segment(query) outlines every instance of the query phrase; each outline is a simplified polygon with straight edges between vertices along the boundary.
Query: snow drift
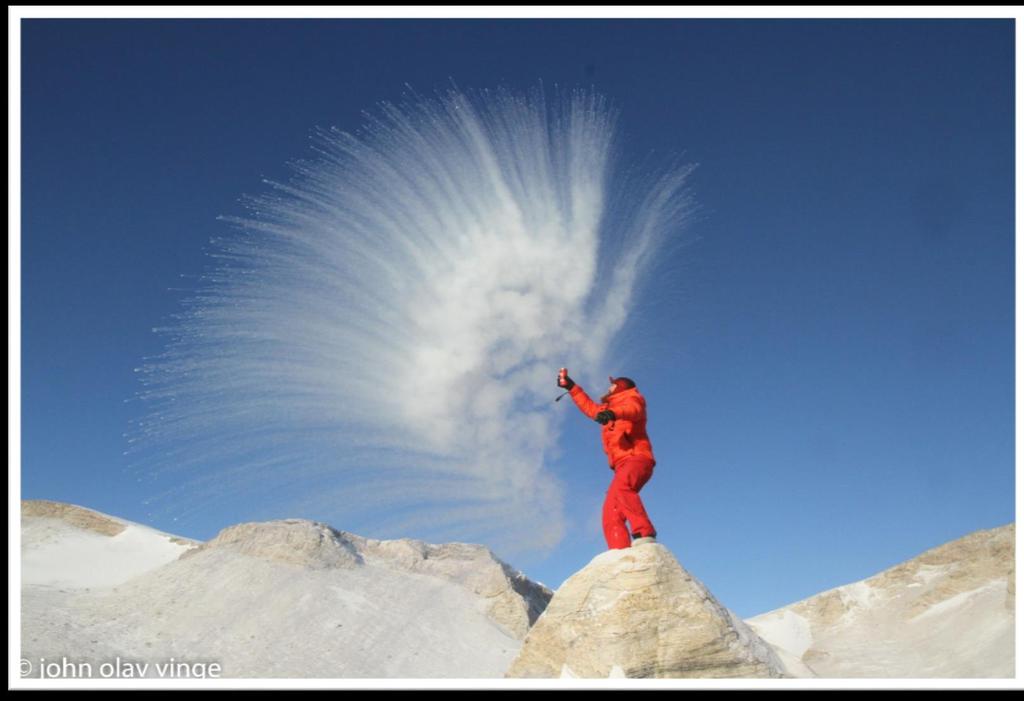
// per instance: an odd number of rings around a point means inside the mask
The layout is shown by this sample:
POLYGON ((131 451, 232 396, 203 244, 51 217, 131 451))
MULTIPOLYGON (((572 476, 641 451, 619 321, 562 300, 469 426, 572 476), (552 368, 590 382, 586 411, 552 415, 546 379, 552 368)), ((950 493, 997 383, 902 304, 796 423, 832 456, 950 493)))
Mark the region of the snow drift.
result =
POLYGON ((68 590, 115 586, 176 559, 198 543, 164 533, 127 521, 75 506, 52 501, 35 500, 22 503, 22 583, 24 587, 59 588, 68 590))

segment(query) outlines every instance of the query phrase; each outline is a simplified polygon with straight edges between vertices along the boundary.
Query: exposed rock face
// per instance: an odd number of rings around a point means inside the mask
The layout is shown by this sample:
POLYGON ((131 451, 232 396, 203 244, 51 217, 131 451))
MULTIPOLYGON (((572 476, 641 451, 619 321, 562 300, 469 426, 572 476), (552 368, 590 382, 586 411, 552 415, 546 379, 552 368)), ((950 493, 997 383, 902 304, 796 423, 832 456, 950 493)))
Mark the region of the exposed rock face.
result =
POLYGON ((213 539, 188 555, 193 556, 203 552, 225 549, 269 561, 298 565, 314 569, 355 568, 369 564, 396 570, 435 577, 460 585, 487 601, 487 615, 515 638, 522 639, 550 600, 552 593, 498 559, 485 546, 457 543, 435 545, 409 539, 379 541, 336 530, 324 524, 305 520, 282 520, 277 521, 241 524, 224 529, 213 539))
POLYGON ((726 609, 699 582, 683 569, 665 546, 655 543, 627 549, 609 551, 598 556, 559 588, 541 617, 530 631, 519 654, 507 672, 506 677, 584 677, 685 678, 786 677, 782 662, 762 640, 726 609))
POLYGON ((457 543, 435 545, 413 540, 378 541, 345 534, 368 561, 387 563, 415 572, 442 578, 461 585, 488 601, 488 615, 516 638, 522 639, 547 606, 552 596, 549 589, 530 580, 523 574, 495 557, 488 548, 480 545, 457 543))
POLYGON ((1014 677, 1015 528, 1012 524, 1001 528, 978 532, 939 547, 863 581, 833 589, 797 603, 750 619, 748 623, 781 654, 799 658, 819 676, 853 678, 1014 677))

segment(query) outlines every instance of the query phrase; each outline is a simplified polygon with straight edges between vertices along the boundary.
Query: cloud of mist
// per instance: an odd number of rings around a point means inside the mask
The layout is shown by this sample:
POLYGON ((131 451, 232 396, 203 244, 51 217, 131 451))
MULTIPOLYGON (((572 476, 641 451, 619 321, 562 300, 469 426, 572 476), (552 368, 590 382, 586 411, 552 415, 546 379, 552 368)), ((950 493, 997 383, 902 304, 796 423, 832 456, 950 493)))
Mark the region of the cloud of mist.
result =
POLYGON ((580 378, 601 378, 603 356, 627 319, 638 281, 667 239, 678 232, 690 206, 684 188, 689 166, 673 166, 626 180, 617 174, 614 112, 597 93, 579 91, 547 101, 539 89, 525 96, 503 91, 468 94, 454 90, 434 98, 412 98, 403 105, 383 105, 357 135, 330 129, 316 134, 313 158, 294 164, 294 177, 246 200, 247 216, 228 219, 234 230, 215 242, 214 264, 194 296, 164 329, 168 350, 139 369, 148 411, 131 436, 131 450, 155 484, 154 508, 168 508, 183 516, 228 502, 253 504, 253 514, 319 518, 367 536, 471 540, 507 550, 548 549, 563 537, 565 488, 546 466, 559 433, 554 377, 565 364, 580 378))

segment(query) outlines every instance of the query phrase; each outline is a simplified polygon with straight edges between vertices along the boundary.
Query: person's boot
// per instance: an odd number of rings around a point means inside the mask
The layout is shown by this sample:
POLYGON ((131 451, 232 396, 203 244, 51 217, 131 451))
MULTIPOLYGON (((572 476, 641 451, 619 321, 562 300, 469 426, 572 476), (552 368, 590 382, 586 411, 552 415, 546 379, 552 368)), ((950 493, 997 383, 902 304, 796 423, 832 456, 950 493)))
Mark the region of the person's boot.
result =
POLYGON ((656 543, 656 533, 649 536, 640 536, 636 533, 630 547, 635 547, 641 545, 649 543, 656 543))

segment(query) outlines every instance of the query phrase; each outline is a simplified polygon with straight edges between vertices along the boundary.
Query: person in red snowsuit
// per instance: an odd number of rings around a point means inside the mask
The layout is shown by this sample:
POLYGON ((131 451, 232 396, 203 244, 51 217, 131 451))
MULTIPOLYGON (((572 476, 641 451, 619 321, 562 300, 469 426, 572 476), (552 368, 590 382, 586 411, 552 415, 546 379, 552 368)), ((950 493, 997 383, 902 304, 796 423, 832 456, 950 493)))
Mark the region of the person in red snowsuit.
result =
POLYGON ((603 530, 609 549, 622 549, 654 540, 656 532, 638 493, 652 476, 655 462, 651 443, 646 431, 646 401, 629 378, 609 378, 611 385, 599 403, 592 401, 585 391, 571 380, 564 368, 559 374, 558 385, 567 390, 580 411, 602 425, 602 445, 614 475, 606 495, 602 516, 603 530))

